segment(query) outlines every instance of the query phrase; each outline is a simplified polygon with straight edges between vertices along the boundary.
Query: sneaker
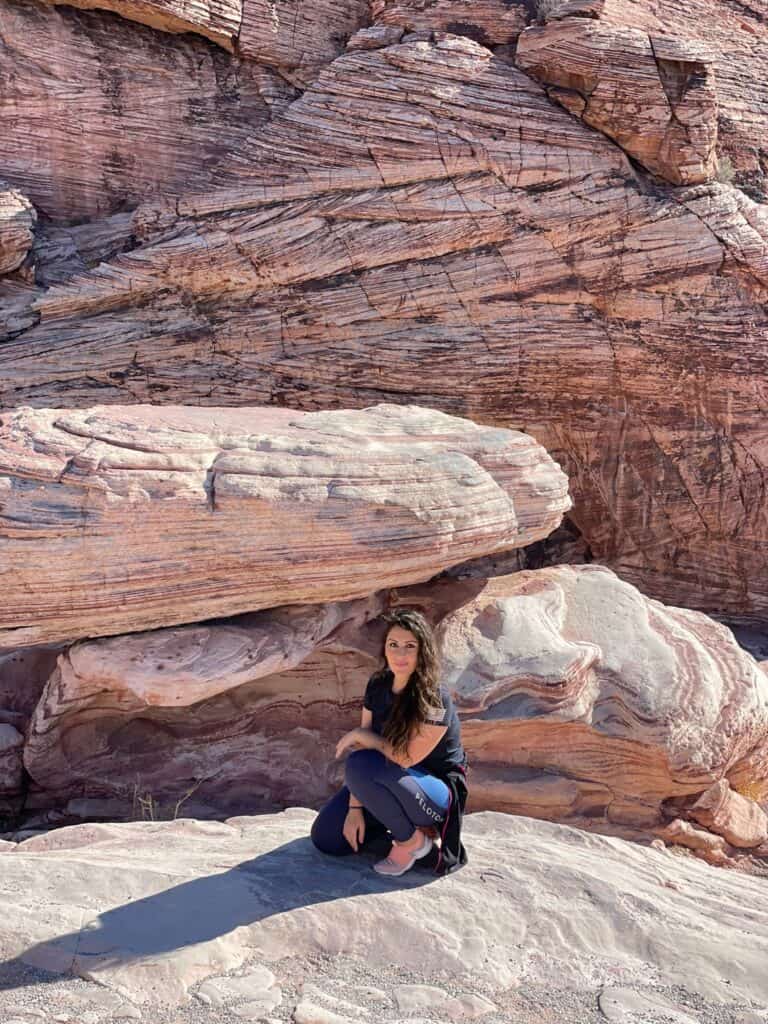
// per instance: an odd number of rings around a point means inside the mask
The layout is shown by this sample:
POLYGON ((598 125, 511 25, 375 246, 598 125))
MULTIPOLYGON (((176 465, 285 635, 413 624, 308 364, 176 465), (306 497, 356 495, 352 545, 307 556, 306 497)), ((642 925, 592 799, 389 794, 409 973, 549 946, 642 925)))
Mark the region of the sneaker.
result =
POLYGON ((431 838, 422 834, 422 844, 414 848, 394 841, 388 857, 374 864, 374 870, 381 875, 392 877, 400 876, 412 868, 416 861, 429 853, 434 843, 431 838))

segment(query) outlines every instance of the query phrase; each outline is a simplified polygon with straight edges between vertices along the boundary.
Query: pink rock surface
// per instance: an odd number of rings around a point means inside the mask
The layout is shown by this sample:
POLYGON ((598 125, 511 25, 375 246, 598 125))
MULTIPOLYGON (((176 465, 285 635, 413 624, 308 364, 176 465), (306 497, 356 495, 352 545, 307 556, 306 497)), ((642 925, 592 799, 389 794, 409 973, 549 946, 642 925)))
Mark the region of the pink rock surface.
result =
MULTIPOLYGON (((423 404, 531 433, 565 465, 575 493, 572 521, 594 558, 664 601, 759 621, 768 613, 768 550, 763 485, 768 456, 763 428, 768 237, 764 205, 721 181, 685 189, 651 186, 616 144, 551 103, 541 85, 467 36, 440 35, 372 50, 345 52, 325 66, 309 88, 257 133, 228 133, 232 150, 213 164, 232 186, 215 190, 192 181, 186 196, 148 202, 135 215, 135 249, 30 299, 0 349, 0 404, 64 407, 141 402, 222 405, 278 404, 307 409, 364 406, 383 399, 423 404)), ((665 33, 651 23, 627 27, 655 38, 665 33)), ((721 102, 735 115, 742 91, 721 102)))
POLYGON ((343 52, 347 38, 370 22, 369 0, 243 0, 243 18, 238 43, 239 52, 250 60, 277 68, 299 86, 305 87, 316 77, 321 67, 331 61, 343 52))
POLYGON ((673 846, 681 846, 691 850, 712 864, 719 865, 727 863, 729 859, 729 847, 723 838, 704 829, 695 827, 692 823, 679 819, 674 819, 666 825, 655 830, 657 835, 666 842, 673 846))
MULTIPOLYGON (((0 174, 22 190, 42 213, 60 223, 101 217, 132 208, 138 200, 157 192, 174 195, 194 184, 203 189, 233 166, 229 154, 245 145, 255 131, 269 119, 272 92, 294 93, 265 69, 244 62, 196 35, 168 35, 100 11, 74 10, 70 5, 52 6, 32 0, 4 0, 0 7, 0 75, 4 81, 0 110, 4 127, 0 174)), ((161 4, 133 4, 145 13, 161 4)))
POLYGON ((627 827, 637 833, 662 826, 670 801, 696 797, 720 778, 768 780, 768 676, 740 649, 728 630, 699 613, 662 606, 600 566, 579 566, 527 571, 492 580, 448 579, 388 592, 348 605, 270 610, 221 624, 192 626, 80 643, 61 657, 35 713, 25 750, 25 763, 34 783, 28 806, 45 808, 81 798, 121 798, 129 814, 134 791, 153 794, 165 812, 189 792, 185 807, 248 809, 321 802, 339 782, 341 766, 332 759, 335 742, 344 730, 357 723, 365 681, 379 663, 383 609, 401 604, 421 608, 438 626, 444 653, 443 678, 454 693, 470 758, 471 807, 578 823, 592 828, 627 827))
POLYGON ((234 40, 240 31, 243 0, 44 0, 49 3, 56 4, 65 3, 70 6, 91 10, 96 9, 112 12, 162 31, 176 33, 194 32, 210 39, 227 49, 233 49, 234 40))
POLYGON ((0 814, 6 809, 6 800, 17 796, 21 792, 23 770, 22 751, 24 739, 21 733, 10 724, 0 722, 0 814))
POLYGON ((752 848, 760 846, 768 837, 768 816, 756 802, 732 790, 726 779, 722 779, 706 790, 690 808, 689 813, 693 819, 711 831, 723 836, 732 846, 739 848, 752 848))
POLYGON ((413 407, 382 405, 358 412, 298 413, 274 409, 99 408, 75 411, 23 409, 6 417, 0 429, 0 532, 5 556, 0 571, 6 601, 0 614, 0 645, 12 647, 151 628, 280 605, 364 597, 378 586, 398 586, 423 580, 464 559, 531 543, 552 532, 569 506, 566 476, 532 437, 413 407))
POLYGON ((590 126, 613 138, 626 152, 650 170, 677 185, 699 183, 713 179, 716 173, 717 109, 713 53, 683 37, 651 36, 639 29, 609 26, 598 20, 577 16, 526 29, 517 42, 516 65, 548 86, 549 95, 590 126))
MULTIPOLYGON (((574 809, 591 807, 589 814, 618 823, 649 825, 659 821, 665 801, 677 795, 700 792, 722 776, 739 778, 747 761, 754 779, 768 778, 768 677, 737 644, 729 630, 700 613, 661 605, 600 566, 556 567, 490 580, 477 597, 446 618, 441 627, 446 677, 464 714, 466 743, 485 774, 495 781, 489 791, 491 799, 507 775, 516 786, 542 770, 570 782, 574 809)), ((482 783, 475 797, 478 806, 492 806, 490 799, 483 799, 482 783)))
POLYGON ((513 43, 526 24, 528 12, 523 4, 509 3, 503 0, 400 0, 371 0, 371 13, 376 25, 401 27, 405 32, 419 32, 428 35, 435 32, 462 35, 490 48, 513 43))

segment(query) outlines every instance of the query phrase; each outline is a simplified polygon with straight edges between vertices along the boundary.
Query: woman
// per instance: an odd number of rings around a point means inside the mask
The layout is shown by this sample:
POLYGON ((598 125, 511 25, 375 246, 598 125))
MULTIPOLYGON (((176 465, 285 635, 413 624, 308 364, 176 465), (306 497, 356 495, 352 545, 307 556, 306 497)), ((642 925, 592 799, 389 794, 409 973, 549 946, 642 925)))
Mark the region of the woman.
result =
POLYGON ((389 616, 383 651, 385 666, 367 682, 360 726, 346 733, 337 743, 336 758, 347 755, 344 786, 321 810, 312 828, 312 841, 321 851, 338 856, 360 850, 368 832, 386 829, 392 836, 390 855, 373 866, 380 875, 400 876, 433 850, 432 834, 439 830, 442 842, 435 862, 435 870, 442 873, 467 862, 459 837, 460 822, 467 791, 463 782, 466 760, 460 737, 460 723, 447 688, 439 686, 437 653, 431 628, 420 613, 402 608, 389 616))

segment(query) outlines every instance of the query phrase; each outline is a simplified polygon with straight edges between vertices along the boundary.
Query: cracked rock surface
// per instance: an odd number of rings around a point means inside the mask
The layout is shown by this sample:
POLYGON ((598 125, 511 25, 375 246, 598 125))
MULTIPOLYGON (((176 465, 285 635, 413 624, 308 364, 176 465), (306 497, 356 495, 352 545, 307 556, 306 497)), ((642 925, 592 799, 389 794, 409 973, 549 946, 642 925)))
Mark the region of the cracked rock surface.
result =
POLYGON ((546 451, 529 436, 414 407, 379 405, 365 411, 302 413, 273 409, 96 408, 91 410, 18 410, 0 425, 0 529, 4 556, 0 572, 6 599, 0 618, 0 645, 10 647, 139 630, 294 603, 342 600, 369 595, 374 588, 419 582, 465 559, 531 543, 550 534, 570 505, 566 477, 546 451))
POLYGON ((93 218, 91 225, 46 225, 38 254, 38 286, 15 287, 0 315, 0 406, 64 407, 134 403, 234 406, 270 404, 308 410, 411 401, 530 433, 562 463, 573 484, 572 522, 592 557, 666 602, 760 622, 768 610, 765 403, 768 230, 761 182, 768 160, 760 147, 768 120, 762 20, 755 12, 723 3, 553 3, 497 9, 494 4, 377 2, 363 18, 352 3, 334 6, 342 22, 315 32, 308 4, 298 12, 294 35, 279 3, 274 31, 250 8, 264 37, 252 55, 230 54, 209 39, 161 32, 108 13, 9 1, 0 6, 23 128, 53 147, 32 175, 21 140, 0 168, 53 219, 93 218), (568 58, 543 61, 571 81, 544 87, 524 71, 527 40, 569 38, 568 58), (88 144, 72 149, 57 92, 76 72, 84 91, 78 106, 88 144), (138 112, 160 87, 152 75, 161 50, 170 64, 150 135, 138 112), (598 131, 573 114, 590 89, 598 131), (721 181, 675 186, 711 178, 715 125, 721 181), (578 92, 581 63, 595 80, 578 92), (91 112, 109 132, 87 131, 91 112), (50 101, 31 104, 44 85, 50 101))

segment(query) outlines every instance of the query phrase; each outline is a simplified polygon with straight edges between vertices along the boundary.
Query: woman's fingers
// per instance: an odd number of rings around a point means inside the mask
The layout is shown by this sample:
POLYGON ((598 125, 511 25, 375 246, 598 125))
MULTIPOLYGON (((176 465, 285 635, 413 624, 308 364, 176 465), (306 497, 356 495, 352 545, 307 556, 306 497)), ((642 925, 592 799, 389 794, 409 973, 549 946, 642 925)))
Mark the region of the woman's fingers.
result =
POLYGON ((356 823, 352 823, 348 820, 345 824, 343 830, 343 835, 355 852, 358 850, 358 840, 357 838, 358 828, 356 823))
POLYGON ((345 734, 338 742, 336 748, 336 759, 340 758, 355 740, 354 731, 352 731, 345 734))

